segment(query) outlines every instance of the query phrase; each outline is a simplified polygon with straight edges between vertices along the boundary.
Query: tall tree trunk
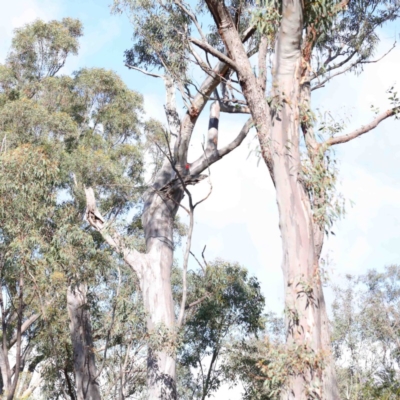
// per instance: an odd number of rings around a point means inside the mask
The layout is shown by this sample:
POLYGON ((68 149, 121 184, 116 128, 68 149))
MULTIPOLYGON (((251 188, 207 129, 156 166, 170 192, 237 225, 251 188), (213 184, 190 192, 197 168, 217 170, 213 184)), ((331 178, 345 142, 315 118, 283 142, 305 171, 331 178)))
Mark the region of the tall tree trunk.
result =
POLYGON ((302 6, 300 2, 285 0, 283 4, 283 18, 277 43, 275 71, 275 96, 279 103, 278 111, 274 112, 271 135, 274 179, 279 213, 280 228, 282 236, 283 260, 283 269, 285 288, 285 302, 288 345, 302 346, 303 350, 319 362, 313 367, 309 366, 300 373, 290 378, 288 391, 282 396, 286 399, 297 399, 320 398, 332 400, 337 399, 336 384, 331 369, 329 350, 330 346, 329 328, 319 269, 319 259, 323 242, 323 231, 314 222, 310 200, 305 188, 302 177, 299 143, 300 121, 299 109, 301 80, 303 63, 301 51, 302 29, 302 6), (323 374, 323 365, 327 364, 327 373, 323 374), (328 355, 328 364, 324 359, 328 355))
MULTIPOLYGON (((239 40, 239 36, 229 12, 223 2, 216 0, 206 0, 207 4, 218 27, 218 31, 234 64, 242 90, 256 127, 263 157, 268 167, 275 186, 282 240, 283 260, 282 267, 284 276, 287 335, 287 344, 308 353, 307 355, 321 361, 330 348, 329 328, 319 273, 319 258, 322 246, 323 232, 315 230, 310 200, 302 180, 299 141, 300 120, 299 109, 301 78, 303 70, 303 62, 301 49, 303 28, 303 17, 302 2, 298 0, 282 0, 282 22, 277 36, 274 66, 272 72, 272 105, 267 103, 263 89, 254 74, 246 52, 239 40)), ((310 365, 300 372, 289 378, 288 389, 282 396, 283 399, 303 400, 310 398, 321 398, 327 400, 338 400, 333 370, 323 376, 323 363, 314 366, 310 365)))
MULTIPOLYGON (((149 399, 176 399, 176 387, 175 339, 176 335, 174 305, 171 284, 171 272, 173 261, 173 222, 181 200, 183 196, 183 190, 179 188, 172 192, 164 193, 157 192, 161 185, 159 180, 154 189, 150 190, 146 196, 142 221, 145 234, 147 253, 145 257, 143 272, 139 278, 147 319, 147 327, 150 337, 150 341, 147 365, 147 382, 149 399)), ((171 170, 164 164, 166 182, 169 183, 171 170)))
POLYGON ((95 362, 94 347, 92 335, 92 330, 90 320, 90 314, 88 309, 87 296, 87 288, 85 284, 81 284, 75 288, 69 287, 67 291, 67 301, 70 320, 70 329, 73 352, 74 370, 77 393, 77 400, 101 400, 99 384, 97 378, 97 371, 95 362))
MULTIPOLYGON (((339 392, 333 356, 331 349, 330 322, 327 313, 322 284, 319 275, 314 282, 315 295, 318 302, 321 325, 321 344, 324 355, 323 384, 322 391, 326 399, 339 399, 339 392)), ((312 124, 307 121, 302 126, 307 152, 313 167, 317 167, 316 163, 324 162, 321 158, 319 153, 320 151, 312 124)), ((315 256, 319 263, 323 246, 325 233, 324 225, 324 221, 319 221, 314 218, 313 223, 315 256)), ((305 83, 301 84, 300 101, 302 110, 311 110, 311 100, 310 73, 306 71, 305 76, 305 83)), ((327 199, 323 188, 318 192, 314 191, 313 208, 316 210, 326 203, 327 199)))
POLYGON ((147 373, 148 399, 153 400, 175 400, 177 395, 176 390, 176 380, 175 341, 177 326, 175 318, 171 284, 171 273, 173 261, 173 223, 185 191, 184 187, 198 183, 204 176, 200 175, 203 171, 238 147, 242 142, 251 128, 251 120, 248 120, 236 138, 226 146, 217 149, 217 132, 213 132, 214 146, 206 149, 205 153, 192 163, 188 164, 188 149, 193 131, 199 115, 208 101, 211 94, 221 81, 221 77, 227 72, 228 66, 220 62, 204 81, 198 93, 191 101, 190 108, 181 120, 176 110, 174 81, 167 75, 162 77, 165 83, 167 94, 165 109, 171 137, 177 139, 171 141, 169 151, 160 170, 157 174, 153 185, 145 194, 142 221, 146 242, 146 253, 144 254, 125 246, 123 238, 115 231, 105 230, 104 220, 97 208, 93 189, 86 188, 87 209, 86 216, 89 223, 102 234, 107 243, 121 254, 126 262, 138 277, 142 293, 147 322, 147 326, 150 337, 148 354, 147 373))
MULTIPOLYGON (((172 160, 166 157, 153 185, 144 196, 144 205, 142 219, 146 242, 146 253, 142 259, 143 266, 141 270, 136 269, 140 282, 147 319, 147 327, 150 335, 157 339, 163 330, 167 337, 159 346, 150 346, 147 367, 147 385, 150 400, 176 400, 176 367, 174 343, 176 333, 176 323, 170 276, 172 271, 174 244, 173 239, 173 223, 184 195, 184 191, 181 180, 191 175, 191 170, 186 169, 188 149, 192 133, 200 112, 208 101, 208 97, 217 86, 220 81, 219 75, 226 72, 227 67, 220 62, 215 69, 216 73, 208 77, 204 82, 199 93, 192 101, 192 107, 186 114, 181 121, 176 110, 175 97, 175 88, 171 77, 164 76, 167 95, 165 109, 171 135, 177 139, 170 144, 172 160)), ((207 167, 200 168, 194 175, 203 171, 207 167)))

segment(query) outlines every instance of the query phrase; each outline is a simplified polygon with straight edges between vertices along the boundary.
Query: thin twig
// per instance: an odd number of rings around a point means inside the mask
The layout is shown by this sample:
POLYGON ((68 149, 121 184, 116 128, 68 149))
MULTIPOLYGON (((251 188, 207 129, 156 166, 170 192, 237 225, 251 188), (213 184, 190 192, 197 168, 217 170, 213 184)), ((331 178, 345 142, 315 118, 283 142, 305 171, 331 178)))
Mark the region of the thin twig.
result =
POLYGON ((204 262, 206 266, 207 268, 208 266, 208 264, 205 258, 205 255, 206 245, 205 245, 202 252, 202 257, 204 262))
POLYGON ((191 250, 190 253, 194 258, 203 271, 204 273, 205 271, 204 266, 203 266, 196 256, 191 250))

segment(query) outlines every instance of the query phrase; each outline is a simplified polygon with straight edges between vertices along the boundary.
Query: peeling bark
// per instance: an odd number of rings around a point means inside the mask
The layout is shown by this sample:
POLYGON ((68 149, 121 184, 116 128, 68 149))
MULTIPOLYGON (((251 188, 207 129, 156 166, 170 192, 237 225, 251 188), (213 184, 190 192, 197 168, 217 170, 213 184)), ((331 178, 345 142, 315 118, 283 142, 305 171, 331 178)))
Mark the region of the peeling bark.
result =
MULTIPOLYGON (((236 65, 240 85, 256 127, 263 157, 275 185, 281 235, 283 256, 282 267, 284 276, 287 335, 287 344, 305 346, 314 355, 322 357, 327 354, 330 361, 330 343, 329 328, 319 271, 319 261, 323 240, 323 233, 314 223, 310 200, 301 180, 301 165, 299 144, 300 120, 299 109, 302 72, 302 55, 301 50, 303 25, 302 4, 299 0, 283 0, 282 5, 282 20, 276 43, 272 89, 272 103, 268 105, 262 89, 264 80, 255 77, 245 50, 239 39, 230 15, 223 2, 215 0, 205 0, 219 29, 219 33, 227 49, 227 53, 236 65)), ((326 400, 338 400, 337 385, 332 365, 328 363, 323 376, 321 367, 306 371, 290 378, 287 391, 282 395, 282 399, 306 400, 313 395, 326 400), (319 390, 312 384, 322 380, 319 390)), ((306 139, 306 143, 312 147, 312 141, 306 139)))

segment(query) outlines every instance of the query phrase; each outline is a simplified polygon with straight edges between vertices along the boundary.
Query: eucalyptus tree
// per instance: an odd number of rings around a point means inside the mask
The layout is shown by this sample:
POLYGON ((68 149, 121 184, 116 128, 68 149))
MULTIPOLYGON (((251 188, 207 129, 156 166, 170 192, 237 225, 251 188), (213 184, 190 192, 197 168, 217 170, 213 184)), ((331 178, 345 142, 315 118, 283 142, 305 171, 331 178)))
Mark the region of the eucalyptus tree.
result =
MULTIPOLYGON (((156 174, 150 187, 143 196, 144 202, 141 220, 146 244, 145 251, 140 251, 129 242, 129 238, 118 231, 101 214, 96 205, 95 193, 92 187, 86 188, 87 202, 87 219, 95 229, 101 233, 108 244, 120 254, 138 278, 147 317, 147 327, 151 338, 156 342, 160 342, 159 337, 165 338, 163 346, 150 344, 148 355, 148 364, 147 382, 150 399, 167 398, 176 398, 176 331, 184 324, 187 292, 186 283, 186 271, 193 225, 193 211, 199 202, 195 203, 187 187, 197 183, 205 178, 204 171, 239 146, 248 133, 252 125, 250 119, 228 145, 218 148, 218 130, 219 104, 215 102, 211 109, 207 141, 202 155, 192 163, 188 163, 188 153, 193 131, 199 116, 219 82, 219 76, 225 74, 228 68, 225 64, 220 64, 214 72, 202 84, 197 95, 192 98, 183 116, 179 116, 175 99, 177 87, 185 94, 185 86, 177 77, 186 75, 187 62, 181 51, 181 44, 173 40, 174 31, 171 27, 184 27, 189 20, 178 8, 171 13, 160 10, 159 18, 154 15, 152 2, 133 3, 133 18, 139 17, 136 33, 143 63, 158 67, 162 70, 160 74, 149 73, 164 82, 167 96, 165 107, 168 126, 164 133, 164 144, 157 144, 157 148, 164 158, 156 174), (171 271, 173 263, 174 242, 173 237, 174 220, 185 193, 188 197, 190 220, 183 272, 183 294, 178 319, 175 315, 171 284, 171 271)), ((128 52, 128 59, 136 56, 128 52)))
MULTIPOLYGON (((262 334, 265 327, 265 319, 263 313, 265 299, 261 293, 259 281, 254 277, 249 276, 248 271, 239 265, 220 260, 204 264, 201 268, 188 274, 188 290, 187 319, 182 333, 183 337, 178 354, 178 360, 181 374, 178 378, 180 399, 204 399, 209 397, 219 389, 222 384, 228 381, 225 365, 229 347, 233 341, 243 342, 262 334)), ((174 291, 178 301, 182 294, 181 290, 182 286, 181 280, 177 277, 178 284, 173 286, 179 290, 174 291)), ((237 371, 230 371, 237 378, 241 374, 237 371)))
MULTIPOLYGON (((2 321, 3 337, 1 359, 3 392, 8 400, 16 393, 19 372, 28 362, 28 348, 38 361, 44 358, 42 375, 50 382, 53 372, 63 396, 80 399, 100 399, 100 390, 98 380, 103 368, 97 370, 95 362, 94 341, 90 315, 93 305, 87 297, 94 294, 92 286, 102 285, 101 280, 115 264, 112 255, 104 249, 104 242, 100 235, 88 229, 83 219, 86 202, 84 192, 85 185, 95 185, 101 195, 101 203, 112 218, 121 217, 139 201, 142 169, 141 127, 142 97, 128 88, 115 73, 101 69, 81 69, 71 77, 58 74, 70 54, 76 54, 82 30, 79 20, 66 18, 61 21, 43 22, 39 20, 16 31, 6 63, 0 66, 0 123, 2 170, 2 200, 1 241, 4 257, 2 264, 2 294, 8 298, 2 302, 2 321), (13 344, 17 345, 15 366, 11 368, 8 350, 13 344), (66 336, 67 307, 70 319, 70 337, 66 336)), ((111 333, 102 329, 104 343, 111 333)), ((106 315, 98 316, 96 322, 107 320, 106 315)), ((111 300, 107 308, 115 308, 111 300)))
MULTIPOLYGON (((222 153, 217 150, 219 111, 246 113, 252 115, 241 130, 244 134, 254 123, 259 141, 261 156, 265 162, 276 191, 282 243, 287 339, 287 348, 303 348, 305 353, 321 361, 301 372, 296 372, 287 378, 282 396, 287 399, 317 397, 335 400, 339 397, 331 353, 329 326, 320 275, 319 260, 326 230, 341 210, 335 199, 335 169, 331 162, 330 152, 333 146, 350 141, 374 129, 387 118, 396 116, 399 110, 399 99, 394 91, 391 96, 392 106, 361 127, 343 135, 326 135, 321 139, 315 132, 316 118, 311 108, 311 92, 322 88, 336 76, 349 71, 360 72, 366 63, 371 62, 379 39, 377 31, 383 24, 398 17, 399 1, 289 1, 277 2, 230 0, 208 0, 193 2, 152 0, 148 1, 116 0, 117 9, 128 9, 134 26, 134 46, 125 54, 128 67, 166 82, 168 97, 166 109, 171 140, 171 152, 155 182, 153 192, 148 192, 143 219, 148 251, 145 258, 136 252, 125 250, 125 257, 140 276, 163 264, 155 260, 166 247, 154 247, 161 237, 168 237, 166 218, 174 215, 183 192, 180 184, 173 201, 163 215, 153 201, 162 201, 156 190, 170 188, 166 184, 175 178, 196 176, 222 153), (212 99, 213 93, 218 101, 212 107, 212 118, 204 156, 188 164, 187 151, 193 128, 207 101, 212 99), (179 91, 188 112, 179 120, 172 101, 172 83, 179 91), (195 85, 188 72, 192 64, 209 75, 202 85, 195 85), (142 262, 153 257, 149 267, 142 262), (203 30, 203 24, 212 25, 208 31, 203 30), (271 73, 268 73, 269 61, 273 60, 271 73), (209 62, 214 60, 219 61, 213 68, 209 62), (215 91, 221 83, 221 93, 215 91)), ((163 293, 169 293, 169 260, 155 275, 163 276, 163 293)), ((169 319, 160 315, 157 320, 173 326, 172 311, 164 310, 164 315, 170 315, 169 319)), ((118 240, 113 240, 112 245, 122 250, 118 240)), ((165 304, 170 303, 169 294, 164 299, 165 304)), ((173 360, 168 374, 173 375, 173 360)))
POLYGON ((335 285, 335 300, 333 304, 333 344, 340 382, 341 397, 346 400, 367 399, 396 399, 400 396, 399 349, 400 316, 399 312, 400 296, 400 267, 396 265, 389 265, 382 271, 371 270, 360 276, 346 276, 347 285, 335 285))

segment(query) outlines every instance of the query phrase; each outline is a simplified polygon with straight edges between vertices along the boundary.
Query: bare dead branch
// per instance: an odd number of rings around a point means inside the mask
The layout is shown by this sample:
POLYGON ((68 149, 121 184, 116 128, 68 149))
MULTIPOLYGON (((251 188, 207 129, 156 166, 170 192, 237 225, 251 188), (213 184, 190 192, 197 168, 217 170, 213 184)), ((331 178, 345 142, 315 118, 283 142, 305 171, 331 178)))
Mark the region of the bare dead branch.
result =
POLYGON ((194 258, 203 271, 203 272, 205 271, 204 267, 193 252, 191 250, 190 253, 194 258))
POLYGON ((205 255, 206 245, 205 245, 202 252, 202 257, 206 267, 208 267, 208 264, 205 258, 205 255))
POLYGON ((339 136, 337 137, 333 137, 324 142, 321 146, 331 146, 339 144, 348 142, 372 130, 378 126, 381 122, 390 117, 395 115, 400 112, 400 107, 396 107, 386 111, 382 113, 370 123, 346 135, 339 136))
POLYGON ((230 67, 236 71, 238 70, 238 67, 236 63, 230 58, 210 45, 206 42, 191 37, 187 39, 206 52, 207 52, 226 64, 230 67))
POLYGON ((397 42, 395 41, 390 49, 380 57, 378 59, 374 60, 365 60, 361 62, 363 64, 376 63, 380 61, 390 53, 396 46, 396 44, 397 42))
POLYGON ((196 207, 200 204, 202 203, 209 198, 212 192, 213 188, 210 178, 209 181, 210 188, 208 193, 205 197, 194 204, 194 207, 196 207))
POLYGON ((163 76, 163 75, 152 73, 140 68, 134 66, 127 63, 125 63, 125 66, 129 68, 140 72, 146 75, 157 78, 162 78, 163 76))
POLYGON ((375 60, 363 60, 362 58, 358 58, 355 62, 352 63, 342 70, 336 72, 331 75, 325 79, 321 82, 315 85, 311 88, 312 91, 318 89, 322 87, 336 76, 346 73, 354 67, 361 64, 365 64, 376 63, 383 59, 385 57, 395 48, 396 44, 396 41, 391 48, 385 53, 382 56, 375 60))

